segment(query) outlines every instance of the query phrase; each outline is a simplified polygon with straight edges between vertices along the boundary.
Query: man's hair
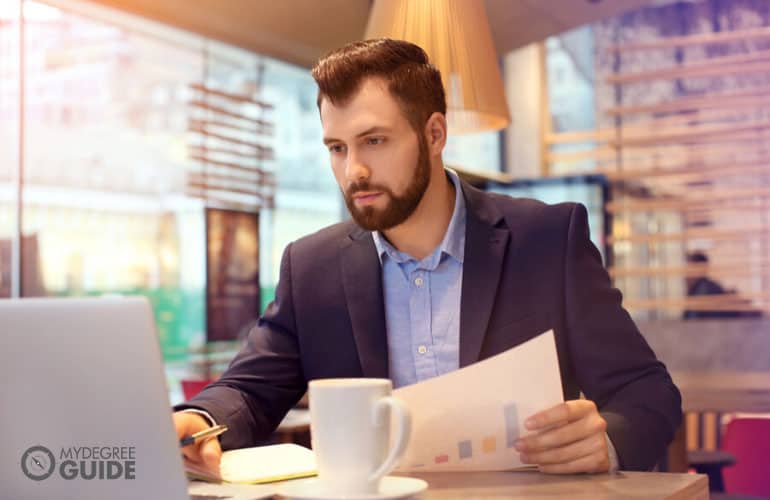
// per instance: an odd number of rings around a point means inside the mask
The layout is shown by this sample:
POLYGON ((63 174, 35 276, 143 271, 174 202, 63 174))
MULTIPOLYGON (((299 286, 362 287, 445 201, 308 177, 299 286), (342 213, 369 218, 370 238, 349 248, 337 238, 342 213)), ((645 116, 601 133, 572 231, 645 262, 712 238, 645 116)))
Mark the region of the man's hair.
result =
POLYGON ((701 251, 694 251, 694 252, 687 254, 687 262, 698 263, 708 263, 709 260, 706 254, 701 251))
POLYGON ((429 61, 428 56, 422 48, 409 42, 382 38, 350 43, 333 51, 321 59, 312 70, 312 75, 319 87, 317 102, 319 109, 324 98, 336 105, 343 105, 354 96, 365 79, 373 77, 380 78, 385 81, 390 92, 399 103, 402 111, 414 129, 420 134, 429 117, 436 111, 446 115, 446 99, 440 73, 429 61))

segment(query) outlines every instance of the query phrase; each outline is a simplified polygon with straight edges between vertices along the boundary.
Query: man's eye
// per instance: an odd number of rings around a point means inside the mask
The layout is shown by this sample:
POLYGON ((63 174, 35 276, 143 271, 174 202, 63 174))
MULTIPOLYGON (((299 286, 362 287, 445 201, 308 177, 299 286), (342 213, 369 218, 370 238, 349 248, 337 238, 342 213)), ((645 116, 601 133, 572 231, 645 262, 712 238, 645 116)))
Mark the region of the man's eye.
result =
POLYGON ((340 144, 333 144, 328 147, 330 153, 340 153, 344 151, 344 146, 340 144))
POLYGON ((369 145, 376 145, 381 144, 385 141, 383 137, 370 137, 366 139, 366 143, 369 145))

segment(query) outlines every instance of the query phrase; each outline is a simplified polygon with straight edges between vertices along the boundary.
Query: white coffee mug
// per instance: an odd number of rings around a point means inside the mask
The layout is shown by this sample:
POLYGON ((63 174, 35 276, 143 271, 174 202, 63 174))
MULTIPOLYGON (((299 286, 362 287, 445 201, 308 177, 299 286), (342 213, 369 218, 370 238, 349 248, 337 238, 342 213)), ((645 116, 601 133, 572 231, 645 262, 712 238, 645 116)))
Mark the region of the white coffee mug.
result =
POLYGON ((391 396, 392 384, 389 379, 354 378, 350 379, 324 379, 314 380, 309 383, 309 402, 312 446, 316 456, 319 484, 326 491, 341 495, 373 494, 378 492, 380 480, 394 468, 406 449, 411 431, 411 420, 408 410, 402 402, 391 396), (390 445, 391 417, 394 421, 395 437, 390 445))

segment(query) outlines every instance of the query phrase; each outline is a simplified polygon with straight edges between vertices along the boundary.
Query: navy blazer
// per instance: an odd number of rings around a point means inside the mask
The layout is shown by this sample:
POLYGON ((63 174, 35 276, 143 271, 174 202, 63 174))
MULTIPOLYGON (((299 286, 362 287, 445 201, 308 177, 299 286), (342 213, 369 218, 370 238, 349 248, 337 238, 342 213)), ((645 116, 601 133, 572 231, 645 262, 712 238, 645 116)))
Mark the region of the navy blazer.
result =
MULTIPOLYGON (((599 407, 624 470, 650 469, 663 454, 681 420, 681 398, 664 365, 660 363, 621 304, 621 293, 613 287, 596 248, 590 241, 586 208, 579 204, 565 203, 554 205, 484 192, 462 183, 467 209, 466 237, 461 300, 459 365, 463 367, 499 353, 550 329, 554 330, 565 399, 577 399, 581 392, 599 407)), ((216 421, 231 427, 220 439, 224 449, 252 446, 267 438, 305 391, 309 380, 332 377, 388 377, 388 353, 380 264, 371 234, 348 220, 293 242, 284 250, 276 296, 223 376, 193 399, 174 409, 197 408, 208 411, 216 421)))

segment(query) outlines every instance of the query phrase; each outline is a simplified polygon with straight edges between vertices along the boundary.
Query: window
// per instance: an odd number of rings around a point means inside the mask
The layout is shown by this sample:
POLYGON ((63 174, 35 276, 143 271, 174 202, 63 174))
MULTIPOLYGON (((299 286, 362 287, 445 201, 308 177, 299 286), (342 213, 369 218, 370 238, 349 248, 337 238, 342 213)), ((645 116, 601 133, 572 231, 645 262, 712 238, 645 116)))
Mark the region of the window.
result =
POLYGON ((12 263, 13 243, 17 221, 17 190, 14 180, 18 173, 19 157, 19 59, 19 24, 20 0, 0 0, 0 298, 10 297, 12 293, 12 263))
POLYGON ((261 200, 258 241, 263 305, 273 297, 282 250, 288 242, 341 219, 343 206, 321 140, 321 130, 315 103, 315 85, 307 70, 99 6, 78 2, 65 9, 32 0, 24 0, 24 109, 19 116, 19 22, 20 0, 0 0, 0 257, 0 296, 11 296, 12 238, 16 231, 16 192, 22 191, 22 229, 20 273, 22 296, 96 296, 104 294, 143 294, 152 301, 165 360, 186 360, 190 349, 205 343, 206 269, 205 208, 217 204, 193 189, 192 176, 216 166, 203 165, 195 148, 217 148, 219 139, 206 136, 195 128, 212 113, 200 105, 202 85, 232 94, 255 95, 272 105, 261 112, 246 102, 227 108, 272 125, 256 139, 273 153, 267 158, 251 158, 259 168, 276 176, 277 187, 261 200), (18 178, 22 121, 24 162, 23 179, 18 178))
POLYGON ((152 301, 165 357, 169 360, 184 357, 190 344, 202 342, 204 333, 203 288, 205 283, 203 213, 202 202, 185 195, 188 159, 185 148, 188 123, 188 85, 202 75, 202 57, 193 45, 179 44, 104 23, 40 3, 26 1, 25 6, 26 87, 23 195, 22 296, 87 296, 113 293, 146 295, 152 301))

